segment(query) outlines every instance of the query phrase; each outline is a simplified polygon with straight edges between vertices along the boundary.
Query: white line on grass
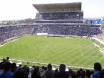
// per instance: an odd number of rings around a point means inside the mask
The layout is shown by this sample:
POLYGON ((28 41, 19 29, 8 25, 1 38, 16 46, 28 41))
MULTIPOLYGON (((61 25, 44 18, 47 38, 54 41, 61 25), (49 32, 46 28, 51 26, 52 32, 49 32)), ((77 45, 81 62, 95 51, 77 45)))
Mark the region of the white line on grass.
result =
MULTIPOLYGON (((98 49, 100 53, 100 54, 104 56, 104 50, 102 53, 102 51, 98 49)), ((91 44, 92 42, 95 47, 96 47, 95 44, 99 46, 98 44, 95 43, 90 40, 91 44)), ((92 49, 93 53, 94 51, 91 46, 90 44, 90 48, 92 49)), ((98 47, 97 46, 97 48, 98 48, 98 47)), ((99 48, 100 48, 101 47, 99 47, 99 48)))
POLYGON ((83 57, 83 53, 81 47, 79 43, 79 42, 78 40, 78 45, 80 49, 80 51, 83 57))
MULTIPOLYGON (((77 64, 73 65, 69 65, 71 66, 67 65, 68 64, 70 63, 66 63, 67 67, 66 65, 66 67, 79 68, 88 69, 92 69, 94 68, 89 68, 83 65, 82 67, 80 64, 75 65, 77 64)), ((44 62, 35 62, 29 61, 30 64, 41 64, 44 65, 42 64, 46 65, 50 63, 48 61, 44 62)), ((22 62, 28 63, 27 62, 26 60, 20 60, 14 59, 10 59, 10 61, 16 61, 18 63, 16 64, 21 63, 22 65, 22 62)), ((59 64, 53 63, 52 64, 52 65, 57 66, 59 66, 59 64)), ((86 65, 89 66, 91 67, 91 65, 86 65)), ((4 59, 2 58, 0 57, 0 59, 4 59)))
MULTIPOLYGON (((91 52, 95 52, 96 51, 92 49, 91 45, 89 45, 91 50, 93 51, 91 52)), ((93 44, 94 44, 91 40, 90 39, 90 43, 93 44)), ((95 46, 96 45, 94 45, 94 46, 95 46)))
POLYGON ((45 46, 47 47, 44 47, 43 51, 41 53, 38 57, 39 60, 39 58, 47 48, 52 40, 45 46))

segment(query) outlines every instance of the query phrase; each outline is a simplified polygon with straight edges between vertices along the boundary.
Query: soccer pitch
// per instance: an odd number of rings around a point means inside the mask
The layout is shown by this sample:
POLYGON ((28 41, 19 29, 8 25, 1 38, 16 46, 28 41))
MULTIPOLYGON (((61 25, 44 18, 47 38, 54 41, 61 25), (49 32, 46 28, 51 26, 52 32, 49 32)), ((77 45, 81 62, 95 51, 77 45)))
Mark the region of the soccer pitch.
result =
POLYGON ((52 37, 42 37, 28 36, 24 36, 20 38, 19 38, 14 41, 8 43, 3 46, 0 47, 0 57, 2 58, 6 58, 8 56, 12 59, 22 60, 36 62, 49 63, 54 64, 58 64, 63 63, 67 65, 68 66, 72 66, 85 67, 89 67, 93 68, 93 64, 96 62, 100 62, 102 65, 103 67, 104 65, 104 57, 98 49, 96 48, 91 40, 86 38, 68 38, 52 37))

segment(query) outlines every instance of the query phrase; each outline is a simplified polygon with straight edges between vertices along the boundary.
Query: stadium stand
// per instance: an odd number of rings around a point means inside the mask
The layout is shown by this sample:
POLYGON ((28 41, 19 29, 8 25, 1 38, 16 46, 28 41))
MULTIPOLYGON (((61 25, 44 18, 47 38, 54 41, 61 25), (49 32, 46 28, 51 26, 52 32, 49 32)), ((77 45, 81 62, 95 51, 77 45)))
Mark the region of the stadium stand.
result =
POLYGON ((100 28, 99 30, 100 25, 93 25, 83 24, 83 11, 81 9, 81 4, 80 2, 78 3, 68 3, 60 4, 62 3, 58 4, 33 4, 33 5, 38 11, 38 13, 36 15, 35 22, 37 25, 36 29, 35 27, 33 33, 33 34, 42 33, 47 33, 49 35, 66 35, 70 36, 68 35, 83 36, 88 36, 97 35, 101 33, 100 28), (74 8, 71 8, 72 7, 74 8))
POLYGON ((72 35, 75 36, 88 36, 88 37, 102 33, 100 29, 100 25, 84 24, 83 23, 83 11, 81 9, 81 4, 80 2, 76 3, 78 2, 74 3, 65 3, 49 4, 33 4, 33 5, 38 11, 38 13, 37 13, 34 21, 35 23, 31 25, 32 24, 28 25, 29 24, 25 25, 21 25, 7 26, 0 27, 0 40, 1 44, 4 44, 5 42, 5 40, 15 37, 20 37, 24 35, 32 35, 30 34, 35 35, 40 34, 45 35, 43 34, 48 35, 57 35, 72 36, 72 35))
POLYGON ((101 33, 101 30, 98 28, 101 26, 97 25, 98 26, 94 25, 87 25, 79 24, 81 25, 77 24, 53 24, 49 23, 51 24, 42 24, 38 25, 40 24, 36 25, 37 24, 33 25, 28 25, 14 26, 1 27, 0 30, 0 42, 4 42, 2 41, 15 37, 22 37, 20 36, 31 34, 29 35, 33 34, 42 33, 47 33, 49 35, 53 34, 54 35, 66 35, 71 36, 69 35, 82 36, 86 36, 97 35, 101 33))
POLYGON ((36 29, 35 27, 33 32, 34 34, 39 33, 45 33, 52 34, 56 35, 54 34, 61 35, 67 35, 71 36, 69 35, 82 36, 86 36, 97 35, 101 33, 100 28, 99 30, 99 26, 92 25, 94 26, 86 25, 81 25, 77 24, 79 25, 75 24, 74 25, 68 24, 63 24, 65 25, 61 24, 44 24, 41 26, 37 26, 36 29))
POLYGON ((101 29, 102 33, 97 35, 97 39, 98 38, 104 42, 104 26, 101 26, 101 29))
POLYGON ((14 37, 18 37, 22 36, 26 34, 29 35, 27 34, 32 34, 31 31, 32 33, 33 26, 25 25, 21 25, 23 26, 12 26, 0 27, 0 42, 4 42, 3 41, 14 37))

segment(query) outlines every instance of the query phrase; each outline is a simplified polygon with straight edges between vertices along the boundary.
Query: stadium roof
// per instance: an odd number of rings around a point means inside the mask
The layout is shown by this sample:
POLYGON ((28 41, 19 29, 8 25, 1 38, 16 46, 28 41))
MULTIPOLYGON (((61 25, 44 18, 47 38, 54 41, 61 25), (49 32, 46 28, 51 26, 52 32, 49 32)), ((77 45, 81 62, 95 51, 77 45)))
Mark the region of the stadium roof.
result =
POLYGON ((81 4, 83 3, 79 2, 75 2, 73 3, 59 3, 45 4, 33 4, 33 5, 38 11, 39 12, 63 12, 76 11, 81 11, 81 4))

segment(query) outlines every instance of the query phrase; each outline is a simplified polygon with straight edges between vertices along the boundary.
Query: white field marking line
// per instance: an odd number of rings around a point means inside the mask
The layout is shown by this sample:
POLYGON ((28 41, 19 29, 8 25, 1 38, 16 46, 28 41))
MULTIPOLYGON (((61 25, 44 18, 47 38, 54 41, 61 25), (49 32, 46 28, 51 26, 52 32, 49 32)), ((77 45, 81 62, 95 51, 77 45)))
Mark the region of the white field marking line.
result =
POLYGON ((103 50, 99 50, 101 54, 101 56, 102 54, 104 58, 104 51, 103 50))
MULTIPOLYGON (((77 52, 73 52, 73 53, 69 55, 71 56, 72 55, 76 56, 77 52)), ((73 62, 74 58, 73 60, 72 58, 70 62, 73 62)), ((73 57, 76 59, 78 57, 73 57)), ((79 48, 78 47, 78 49, 79 49, 79 48)))
POLYGON ((0 47, 1 47, 11 42, 13 42, 19 39, 13 39, 15 40, 7 41, 9 42, 2 44, 4 45, 0 45, 0 47))
MULTIPOLYGON (((95 58, 99 56, 90 56, 91 55, 96 51, 92 49, 91 45, 89 45, 89 46, 92 51, 89 56, 86 56, 87 57, 91 57, 89 58, 95 57, 95 58)), ((92 42, 90 38, 89 40, 92 45, 92 42)))
MULTIPOLYGON (((98 56, 84 56, 86 57, 95 58, 96 57, 100 57, 98 56)), ((92 52, 91 55, 93 54, 92 52)))
MULTIPOLYGON (((91 41, 91 39, 90 39, 90 43, 94 45, 95 47, 94 42, 91 41)), ((92 50, 94 52, 95 52, 92 48, 90 44, 91 51, 92 50)))
POLYGON ((80 51, 83 57, 83 53, 81 47, 79 43, 79 42, 78 40, 78 45, 80 49, 80 51))
MULTIPOLYGON (((55 57, 54 60, 57 60, 57 57, 55 57)), ((63 46, 63 48, 65 47, 67 46, 63 46)), ((61 48, 56 49, 59 50, 61 48)), ((54 54, 57 55, 59 53, 54 54)), ((61 43, 60 45, 62 45, 61 43)), ((61 58, 60 60, 62 60, 61 58)), ((56 45, 56 47, 57 47, 57 46, 56 45)), ((56 52, 57 52, 57 51, 56 50, 56 52)), ((63 52, 64 52, 64 51, 63 50, 63 52)), ((74 53, 75 53, 75 52, 74 51, 74 53)), ((65 54, 66 54, 66 53, 65 52, 65 54)), ((45 55, 46 55, 46 54, 45 53, 45 55)), ((59 55, 59 57, 60 57, 60 56, 59 55)), ((72 59, 71 58, 71 60, 72 60, 72 59)))
MULTIPOLYGON (((70 54, 70 57, 72 55, 76 55, 78 53, 76 52, 72 52, 74 53, 70 54)), ((72 58, 70 62, 73 62, 73 60, 72 58)), ((72 50, 73 48, 74 47, 71 48, 72 50)), ((73 44, 72 46, 74 46, 73 44)), ((76 56, 75 58, 77 58, 76 56)), ((78 47, 78 49, 79 49, 79 48, 78 47)), ((73 50, 73 51, 74 51, 75 50, 73 50)))
MULTIPOLYGON (((102 48, 95 46, 95 44, 99 46, 99 45, 93 42, 93 45, 98 48, 99 48, 99 50, 100 54, 104 56, 104 51, 103 53, 100 49, 102 48)), ((90 41, 92 44, 91 40, 90 41)))
MULTIPOLYGON (((95 58, 100 56, 90 56, 90 55, 94 54, 92 53, 96 51, 94 50, 93 50, 91 46, 92 45, 89 45, 91 49, 93 52, 91 52, 89 56, 88 56, 85 57, 95 58)), ((90 43, 92 44, 92 41, 90 39, 90 43)))
MULTIPOLYGON (((100 53, 100 54, 104 56, 104 53, 99 50, 101 48, 98 49, 100 53)), ((96 47, 96 46, 94 45, 96 47)), ((94 44, 94 43, 93 43, 94 44)), ((96 44, 96 43, 95 44, 96 44)), ((98 47, 97 47, 98 48, 98 47)))
MULTIPOLYGON (((64 45, 63 48, 67 46, 65 45, 64 45)), ((66 51, 65 49, 63 52, 66 51)), ((67 54, 66 52, 64 55, 67 54)), ((59 50, 58 48, 57 50, 59 50)), ((55 59, 57 59, 56 57, 55 59)), ((61 45, 62 45, 62 44, 61 43, 61 45)), ((56 50, 56 52, 57 52, 57 51, 56 50)), ((74 51, 74 53, 75 53, 75 52, 74 51)), ((70 55, 71 57, 71 54, 70 55)), ((59 57, 60 57, 60 56, 59 55, 59 57)), ((68 57, 69 57, 69 56, 68 55, 68 57)), ((71 58, 71 60, 72 60, 72 59, 71 58)))
POLYGON ((100 52, 100 54, 104 56, 104 51, 102 51, 100 47, 98 47, 99 45, 93 42, 94 46, 96 47, 97 47, 100 52), (96 45, 97 45, 98 46, 96 46, 96 45))
MULTIPOLYGON (((27 61, 30 62, 28 63, 39 64, 45 64, 45 65, 49 64, 49 61, 39 62, 40 61, 36 62, 28 61, 28 60, 26 61, 26 60, 20 60, 14 59, 10 59, 10 61, 14 61, 13 60, 18 62, 22 62, 20 63, 25 62, 27 63, 27 61)), ((89 68, 84 65, 82 66, 79 64, 76 65, 75 63, 72 67, 72 65, 70 66, 66 66, 66 67, 79 68, 92 69, 94 68, 89 68), (83 68, 83 66, 84 66, 84 67, 83 68)), ((52 63, 51 61, 52 65, 59 66, 59 64, 55 63, 56 62, 52 63)), ((0 59, 4 59, 2 58, 0 57, 0 59)), ((86 66, 90 66, 92 65, 88 65, 86 66)), ((70 63, 65 63, 68 64, 70 63)))
POLYGON ((44 47, 43 51, 41 53, 38 57, 39 60, 39 58, 47 48, 48 47, 50 43, 53 39, 51 40, 50 41, 46 46, 47 47, 44 47))
POLYGON ((91 50, 93 51, 91 52, 95 52, 96 51, 92 49, 91 45, 89 45, 91 50))
MULTIPOLYGON (((96 51, 93 51, 92 47, 90 46, 92 45, 89 45, 90 47, 93 52, 92 52, 91 52, 89 56, 84 56, 86 57, 95 58, 100 56, 91 56, 93 53, 94 52, 96 51)), ((102 59, 104 57, 99 58, 102 59)), ((92 43, 91 40, 90 42, 92 43)))
MULTIPOLYGON (((56 57, 51 60, 56 60, 58 63, 57 59, 59 58, 57 57, 56 57)), ((57 51, 59 50, 61 50, 57 48, 56 50, 57 53, 56 54, 56 55, 60 53, 58 52, 57 51)), ((61 42, 59 47, 63 44, 61 42)), ((63 49, 65 47, 67 47, 63 45, 63 49)), ((65 52, 64 56, 66 54, 65 52)), ((48 55, 46 54, 45 54, 46 56, 48 55)), ((59 59, 62 60, 64 59, 59 59)), ((57 47, 57 45, 55 46, 57 47)), ((59 55, 59 57, 60 57, 60 56, 59 55)))
MULTIPOLYGON (((82 66, 79 64, 76 65, 75 63, 73 66, 66 66, 66 67, 79 68, 92 69, 94 68, 89 68, 84 65, 82 66), (81 67, 80 68, 80 66, 81 66, 81 67), (84 67, 83 68, 83 66, 84 66, 84 67)), ((42 62, 35 62, 27 61, 34 64, 45 64, 46 65, 50 63, 48 61, 42 62)), ((12 62, 14 60, 15 61, 23 63, 21 62, 28 62, 24 60, 11 59, 10 59, 12 62)), ((53 63, 52 64, 52 65, 59 66, 59 64, 53 63)), ((90 66, 92 65, 88 65, 86 66, 90 66)), ((2 59, 1 57, 0 59, 2 59)), ((67 62, 66 64, 68 64, 67 62)))
MULTIPOLYGON (((89 56, 82 56, 85 58, 95 58, 99 56, 90 56, 94 53, 92 51, 89 56)), ((79 61, 75 63, 79 64, 78 63, 80 64, 82 61, 83 60, 84 60, 86 59, 82 59, 79 61)), ((85 62, 83 61, 83 64, 85 63, 90 60, 90 59, 85 62)), ((101 59, 103 58, 102 56, 101 59)))
MULTIPOLYGON (((82 61, 84 65, 86 62, 84 60, 88 58, 86 55, 81 56, 84 57, 84 58, 76 62, 77 64, 81 64, 82 61)), ((85 41, 84 40, 84 42, 85 42, 85 41)), ((84 44, 84 43, 83 42, 83 44, 84 44)), ((82 49, 81 48, 81 50, 82 50, 82 49)), ((82 51, 82 53, 83 53, 83 52, 82 51)), ((90 56, 89 55, 89 57, 90 57, 90 56)))

